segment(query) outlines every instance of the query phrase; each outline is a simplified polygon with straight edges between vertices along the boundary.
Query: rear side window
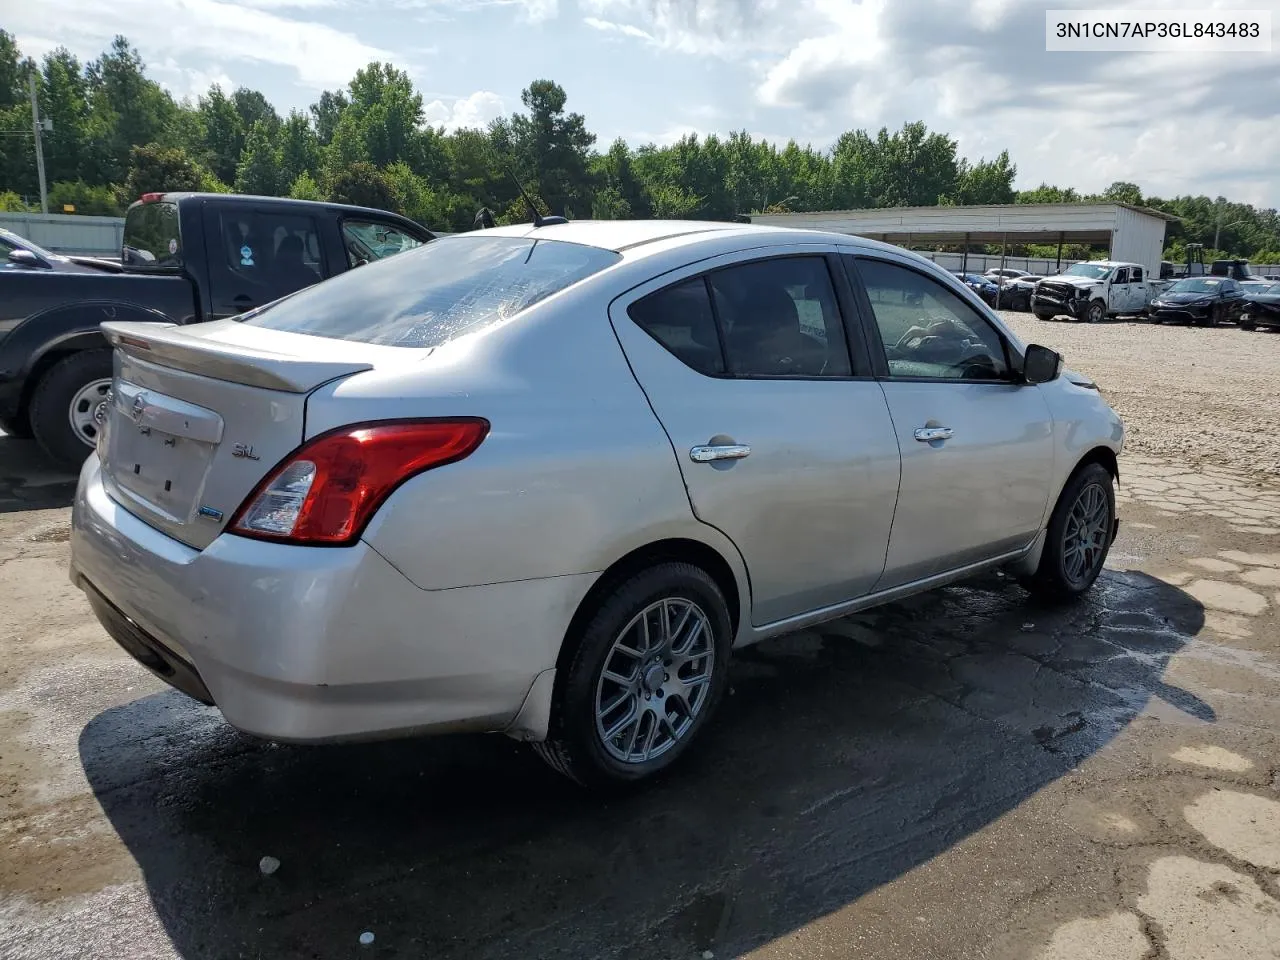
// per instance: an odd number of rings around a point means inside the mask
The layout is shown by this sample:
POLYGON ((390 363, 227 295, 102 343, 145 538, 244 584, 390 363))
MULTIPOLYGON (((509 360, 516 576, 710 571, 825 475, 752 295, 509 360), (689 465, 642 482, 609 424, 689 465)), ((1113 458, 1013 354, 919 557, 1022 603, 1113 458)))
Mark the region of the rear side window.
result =
POLYGON ((241 297, 254 304, 266 303, 318 282, 325 276, 316 221, 311 216, 263 211, 242 205, 210 205, 205 208, 211 280, 223 293, 241 297))
POLYGON ((182 245, 177 204, 170 202, 153 202, 134 205, 127 211, 122 243, 122 263, 127 266, 150 268, 171 268, 180 266, 182 262, 182 245))
POLYGON ((672 354, 694 370, 707 375, 716 376, 724 374, 725 364, 705 279, 697 277, 656 292, 631 305, 627 312, 632 320, 672 354))
POLYGON ((346 272, 314 290, 305 290, 244 320, 251 325, 303 334, 387 345, 420 348, 433 347, 497 323, 621 260, 621 255, 613 251, 571 243, 528 238, 465 235, 437 240, 410 251, 346 272))

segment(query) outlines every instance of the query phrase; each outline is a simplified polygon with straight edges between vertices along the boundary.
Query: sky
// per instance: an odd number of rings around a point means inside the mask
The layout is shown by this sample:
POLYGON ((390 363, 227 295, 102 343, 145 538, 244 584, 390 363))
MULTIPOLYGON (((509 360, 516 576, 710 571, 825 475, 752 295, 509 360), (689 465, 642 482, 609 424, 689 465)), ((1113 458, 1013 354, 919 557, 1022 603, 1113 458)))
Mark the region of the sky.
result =
POLYGON ((950 134, 972 161, 1009 149, 1023 189, 1046 182, 1092 193, 1119 179, 1136 182, 1146 195, 1205 194, 1272 207, 1280 206, 1280 40, 1270 53, 1046 53, 1045 8, 1168 9, 1271 9, 1274 30, 1280 27, 1280 0, 1124 0, 1036 3, 1029 0, 109 0, 0 0, 0 25, 16 35, 23 52, 38 56, 61 44, 85 60, 96 56, 121 32, 139 48, 153 76, 179 97, 200 95, 211 83, 258 88, 282 111, 311 104, 322 90, 341 88, 369 60, 387 60, 408 71, 424 96, 428 122, 449 127, 476 125, 521 108, 520 91, 536 78, 551 78, 567 90, 569 109, 583 113, 601 148, 619 136, 634 144, 672 142, 687 133, 725 133, 739 128, 784 144, 789 139, 826 148, 847 128, 896 128, 913 119, 950 134))

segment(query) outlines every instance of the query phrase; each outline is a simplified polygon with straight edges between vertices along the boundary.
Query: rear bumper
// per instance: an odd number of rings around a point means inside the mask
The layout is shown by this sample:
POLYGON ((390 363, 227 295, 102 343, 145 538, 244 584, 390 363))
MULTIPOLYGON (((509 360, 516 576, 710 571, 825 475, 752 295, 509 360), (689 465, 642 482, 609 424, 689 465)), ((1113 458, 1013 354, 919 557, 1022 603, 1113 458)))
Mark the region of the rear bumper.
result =
POLYGON ((553 669, 567 625, 595 575, 590 574, 433 591, 419 589, 365 543, 334 549, 289 546, 224 535, 199 552, 150 527, 111 500, 103 487, 97 456, 90 456, 82 471, 73 511, 70 579, 87 593, 103 626, 130 655, 174 687, 219 707, 232 726, 274 741, 307 742, 461 730, 504 731, 524 735, 544 730, 546 718, 521 709, 537 676, 553 669))

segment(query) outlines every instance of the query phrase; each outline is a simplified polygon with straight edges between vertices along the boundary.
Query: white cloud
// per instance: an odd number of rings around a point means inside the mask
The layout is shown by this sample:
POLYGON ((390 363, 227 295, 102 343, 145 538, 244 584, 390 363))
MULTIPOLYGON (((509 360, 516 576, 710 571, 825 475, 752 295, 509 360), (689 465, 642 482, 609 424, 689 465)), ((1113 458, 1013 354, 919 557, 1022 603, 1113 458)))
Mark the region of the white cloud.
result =
POLYGON ((466 97, 458 98, 448 105, 443 100, 437 99, 425 105, 424 112, 426 122, 432 126, 442 126, 449 130, 464 128, 484 128, 490 121, 506 113, 503 98, 495 93, 487 91, 478 91, 466 97))
POLYGON ((458 16, 488 8, 508 8, 517 12, 523 21, 534 23, 555 19, 559 14, 559 0, 387 0, 395 9, 423 11, 423 20, 430 22, 453 19, 458 16))
MULTIPOLYGON (((1013 0, 582 0, 579 7, 604 22, 633 24, 665 49, 726 61, 720 70, 736 70, 753 81, 756 112, 745 102, 738 105, 748 120, 807 134, 823 144, 850 127, 893 128, 917 119, 956 138, 964 155, 990 158, 1006 147, 1019 167, 1019 186, 1033 186, 1043 181, 1095 192, 1117 179, 1136 181, 1148 194, 1219 193, 1267 205, 1280 205, 1280 182, 1271 171, 1280 165, 1280 128, 1274 117, 1280 82, 1272 54, 1048 54, 1044 48, 1044 6, 1013 0)), ((1147 0, 1111 0, 1115 13, 1155 6, 1147 0)), ((1200 0, 1165 0, 1169 9, 1203 10, 1200 0)), ((1050 6, 1094 8, 1097 0, 1060 0, 1050 6)), ((1279 0, 1253 0, 1252 7, 1280 12, 1279 0)))
POLYGON ((595 17, 584 17, 583 22, 594 30, 611 33, 615 33, 652 42, 654 38, 647 32, 631 25, 602 20, 595 17))
POLYGON ((149 73, 177 99, 190 98, 194 100, 203 95, 215 84, 221 87, 227 94, 238 86, 226 72, 218 68, 207 70, 183 66, 172 58, 168 58, 162 63, 149 65, 149 73))
POLYGON ((317 89, 342 85, 371 60, 392 59, 389 52, 364 43, 355 36, 317 22, 295 19, 246 5, 218 0, 187 0, 158 9, 153 0, 114 0, 106 5, 95 0, 41 0, 37 3, 13 5, 6 10, 6 28, 15 33, 22 48, 39 46, 27 38, 41 36, 52 22, 58 25, 61 42, 83 58, 95 57, 108 47, 114 34, 124 34, 135 43, 145 58, 152 62, 198 55, 220 64, 242 60, 291 68, 302 86, 317 89))

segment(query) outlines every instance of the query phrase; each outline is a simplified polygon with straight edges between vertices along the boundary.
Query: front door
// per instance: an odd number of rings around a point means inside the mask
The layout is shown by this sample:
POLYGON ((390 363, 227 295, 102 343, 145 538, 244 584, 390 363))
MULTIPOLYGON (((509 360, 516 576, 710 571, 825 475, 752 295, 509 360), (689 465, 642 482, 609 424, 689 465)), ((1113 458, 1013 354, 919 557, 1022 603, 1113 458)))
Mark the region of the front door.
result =
POLYGON ((881 589, 886 589, 1002 555, 1031 543, 1044 521, 1053 470, 1052 416, 1039 387, 1019 383, 1011 369, 1009 347, 999 329, 956 291, 905 262, 861 257, 850 258, 851 269, 859 277, 874 324, 873 349, 881 350, 883 385, 902 455, 902 480, 881 589))
POLYGON ((775 250, 721 258, 651 282, 612 304, 610 317, 634 373, 670 440, 696 517, 727 535, 741 552, 751 581, 751 620, 757 627, 851 599, 869 592, 882 573, 899 480, 899 448, 880 385, 871 377, 864 349, 851 352, 836 287, 849 290, 831 247, 799 245, 775 250))

